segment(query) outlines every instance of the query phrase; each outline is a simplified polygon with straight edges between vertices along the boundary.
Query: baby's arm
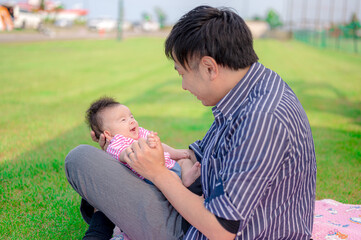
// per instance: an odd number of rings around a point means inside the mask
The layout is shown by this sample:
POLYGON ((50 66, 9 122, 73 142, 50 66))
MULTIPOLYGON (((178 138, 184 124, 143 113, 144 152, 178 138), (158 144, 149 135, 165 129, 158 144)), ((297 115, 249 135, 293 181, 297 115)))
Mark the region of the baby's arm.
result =
MULTIPOLYGON (((162 143, 162 144, 164 151, 169 153, 171 158, 175 160, 183 159, 186 158, 190 158, 190 154, 189 154, 188 150, 184 149, 175 149, 171 147, 164 143, 162 143)), ((147 137, 147 143, 151 148, 155 148, 159 139, 159 138, 154 137, 157 136, 157 132, 151 132, 147 137)))
POLYGON ((168 144, 162 143, 164 151, 168 152, 173 160, 186 159, 190 159, 190 154, 187 149, 176 149, 167 145, 168 144))
MULTIPOLYGON (((162 144, 164 151, 169 153, 171 158, 174 160, 185 159, 190 159, 193 161, 191 158, 191 150, 185 149, 176 149, 167 145, 168 144, 163 143, 162 144)), ((150 132, 152 133, 148 134, 147 139, 148 146, 152 148, 155 148, 157 144, 157 142, 159 138, 154 137, 157 136, 157 132, 150 132)), ((196 162, 195 155, 194 157, 195 161, 194 162, 196 162)), ((193 156, 194 154, 192 150, 193 156)))

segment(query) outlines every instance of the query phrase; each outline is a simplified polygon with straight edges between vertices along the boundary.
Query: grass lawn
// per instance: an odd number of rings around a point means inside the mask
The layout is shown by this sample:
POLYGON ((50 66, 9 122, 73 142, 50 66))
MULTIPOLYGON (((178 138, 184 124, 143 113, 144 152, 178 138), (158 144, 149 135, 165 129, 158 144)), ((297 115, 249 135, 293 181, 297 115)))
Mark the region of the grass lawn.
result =
MULTIPOLYGON (((120 43, 112 40, 1 44, 0 51, 0 136, 0 239, 80 239, 87 228, 79 213, 79 197, 66 181, 63 166, 65 155, 78 144, 92 144, 84 119, 84 113, 92 100, 105 95, 113 96, 130 108, 140 124, 146 128, 158 131, 162 140, 175 147, 184 148, 193 141, 202 138, 212 121, 210 108, 203 107, 194 96, 182 90, 180 78, 174 70, 172 62, 165 58, 163 52, 164 38, 139 38, 126 40, 120 43)), ((296 93, 308 114, 315 141, 318 166, 317 199, 330 198, 346 203, 361 204, 361 77, 360 73, 361 56, 340 53, 335 51, 315 49, 297 42, 280 42, 272 40, 257 40, 255 46, 262 63, 280 74, 296 93)))

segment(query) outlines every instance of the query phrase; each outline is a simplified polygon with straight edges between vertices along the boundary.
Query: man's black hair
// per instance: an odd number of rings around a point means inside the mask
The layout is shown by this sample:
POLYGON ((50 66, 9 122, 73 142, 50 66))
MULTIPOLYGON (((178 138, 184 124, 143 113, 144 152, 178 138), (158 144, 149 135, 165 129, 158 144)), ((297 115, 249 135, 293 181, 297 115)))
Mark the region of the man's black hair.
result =
POLYGON ((165 53, 167 57, 174 60, 178 60, 181 65, 186 69, 189 65, 189 61, 193 59, 199 59, 205 56, 209 56, 215 59, 216 63, 233 70, 243 69, 259 60, 253 48, 253 40, 252 35, 244 20, 239 15, 227 8, 218 9, 208 6, 200 6, 195 8, 180 18, 171 31, 165 43, 165 53))
POLYGON ((99 114, 101 111, 109 107, 112 107, 116 105, 120 105, 121 104, 113 99, 114 98, 108 97, 102 97, 91 104, 89 108, 86 112, 86 121, 90 128, 95 132, 95 135, 98 139, 103 132, 102 125, 102 120, 99 114))

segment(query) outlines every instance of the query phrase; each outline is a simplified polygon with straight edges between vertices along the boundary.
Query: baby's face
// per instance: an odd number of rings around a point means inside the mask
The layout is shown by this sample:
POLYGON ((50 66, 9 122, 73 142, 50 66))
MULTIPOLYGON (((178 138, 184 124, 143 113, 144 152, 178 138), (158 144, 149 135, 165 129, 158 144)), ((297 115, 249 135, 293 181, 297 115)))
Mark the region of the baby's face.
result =
POLYGON ((138 139, 139 130, 139 126, 137 122, 134 118, 129 108, 123 105, 118 105, 104 109, 101 113, 101 116, 103 124, 103 129, 110 132, 111 137, 113 137, 117 134, 120 134, 126 137, 134 139, 138 139))

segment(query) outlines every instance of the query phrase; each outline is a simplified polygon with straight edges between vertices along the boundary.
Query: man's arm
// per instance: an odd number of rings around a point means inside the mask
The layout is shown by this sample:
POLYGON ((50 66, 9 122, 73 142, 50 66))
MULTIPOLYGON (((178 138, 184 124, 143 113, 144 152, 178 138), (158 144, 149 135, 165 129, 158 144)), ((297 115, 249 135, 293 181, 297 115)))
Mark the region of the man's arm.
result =
POLYGON ((165 196, 168 200, 179 213, 193 226, 203 233, 207 238, 212 239, 235 239, 235 234, 231 233, 224 229, 218 221, 214 214, 209 211, 203 206, 204 198, 192 193, 173 177, 171 175, 171 171, 164 171, 163 173, 155 177, 152 181, 165 196))
POLYGON ((146 144, 145 140, 141 139, 135 143, 125 151, 129 153, 134 150, 134 154, 126 155, 125 160, 133 169, 146 178, 153 182, 173 206, 189 223, 200 231, 210 239, 235 239, 235 234, 229 232, 219 223, 214 214, 213 214, 204 207, 204 199, 191 192, 172 176, 171 172, 164 166, 164 157, 162 145, 158 144, 157 148, 152 149, 146 144))

